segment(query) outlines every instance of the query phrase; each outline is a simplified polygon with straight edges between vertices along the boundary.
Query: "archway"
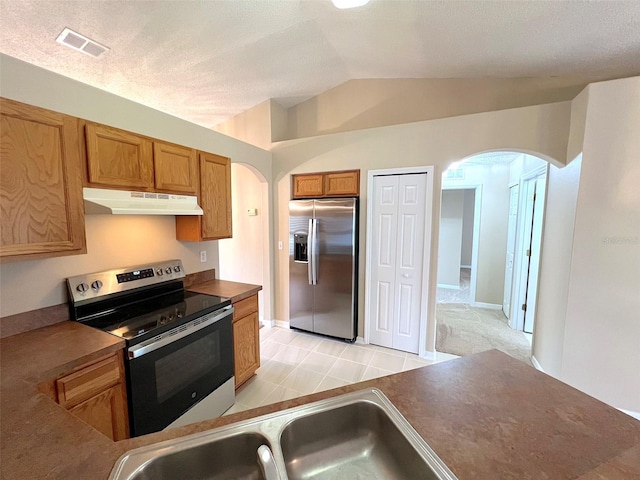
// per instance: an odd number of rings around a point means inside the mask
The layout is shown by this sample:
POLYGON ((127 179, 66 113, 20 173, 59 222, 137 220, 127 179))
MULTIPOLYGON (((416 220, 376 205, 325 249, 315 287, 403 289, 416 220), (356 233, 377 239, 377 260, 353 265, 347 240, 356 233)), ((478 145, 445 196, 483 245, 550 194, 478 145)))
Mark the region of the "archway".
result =
POLYGON ((270 238, 269 187, 267 181, 261 173, 251 165, 240 163, 231 163, 233 238, 218 241, 220 273, 216 276, 221 279, 243 283, 262 285, 263 289, 259 294, 259 313, 261 321, 271 321, 271 297, 270 238))
MULTIPOLYGON (((532 336, 527 337, 522 333, 525 313, 517 308, 527 304, 530 318, 534 319, 544 203, 544 184, 549 159, 513 151, 495 151, 470 156, 451 165, 443 174, 438 262, 438 285, 436 297, 436 348, 439 352, 466 355, 492 348, 498 348, 524 361, 528 361, 531 355, 532 336), (537 183, 539 194, 534 228, 533 201, 527 201, 527 196, 534 191, 537 183), (529 241, 537 235, 537 242, 534 252, 529 241)), ((533 333, 533 320, 528 323, 527 331, 533 333)))

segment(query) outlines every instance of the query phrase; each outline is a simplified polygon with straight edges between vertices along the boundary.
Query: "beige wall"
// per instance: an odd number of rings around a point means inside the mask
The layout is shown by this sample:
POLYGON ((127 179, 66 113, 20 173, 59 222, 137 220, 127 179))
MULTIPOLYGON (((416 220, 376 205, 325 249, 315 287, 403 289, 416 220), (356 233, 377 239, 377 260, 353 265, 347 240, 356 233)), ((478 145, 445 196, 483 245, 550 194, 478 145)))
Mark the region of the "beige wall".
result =
MULTIPOLYGON (((171 258, 181 258, 188 273, 218 267, 218 242, 184 243, 175 240, 175 217, 147 217, 135 216, 123 218, 103 216, 88 216, 86 225, 88 254, 0 265, 0 288, 1 304, 0 317, 66 302, 63 285, 65 277, 112 268, 171 258), (200 250, 208 250, 208 260, 205 264, 199 263, 200 250)), ((12 58, 0 54, 0 93, 3 97, 42 107, 203 150, 231 157, 232 161, 245 163, 258 170, 267 182, 271 181, 271 153, 210 130, 12 58)))
POLYGON ((509 206, 509 193, 508 184, 510 168, 509 164, 501 164, 465 167, 463 163, 460 167, 464 168, 465 179, 443 179, 443 184, 448 188, 470 186, 482 186, 478 191, 478 200, 480 204, 480 216, 475 299, 475 303, 494 305, 502 305, 506 256, 508 218, 509 206))
POLYGON ((272 143, 271 126, 271 100, 267 100, 237 115, 226 121, 216 125, 212 128, 216 131, 259 147, 265 149, 269 149, 272 143))
POLYGON ((617 407, 640 412, 640 187, 640 77, 593 84, 589 88, 580 180, 578 193, 563 349, 561 379, 583 391, 617 407))
MULTIPOLYGON (((364 130, 290 141, 275 144, 272 150, 275 205, 275 241, 288 242, 288 201, 290 197, 290 174, 295 173, 356 168, 361 169, 361 202, 360 281, 359 310, 364 313, 364 271, 367 194, 367 172, 374 169, 434 165, 435 170, 432 218, 437 219, 440 206, 441 174, 449 164, 480 152, 502 150, 534 152, 560 163, 565 158, 571 103, 564 102, 555 104, 535 106, 364 130)), ((288 259, 286 250, 276 251, 275 319, 288 320, 288 259)), ((426 341, 426 348, 432 351, 435 344, 435 297, 437 262, 437 221, 435 221, 431 242, 432 247, 429 277, 430 300, 427 310, 431 331, 426 341)), ((364 334, 362 312, 359 320, 359 335, 364 334)))
POLYGON ((471 265, 472 261, 473 234, 474 220, 475 194, 475 190, 469 189, 464 191, 463 229, 462 234, 461 257, 461 266, 467 267, 471 265))
POLYGON ((438 254, 438 263, 437 282, 439 287, 459 287, 461 258, 464 205, 464 190, 443 190, 441 200, 439 241, 438 254))
POLYGON ((581 156, 579 156, 564 168, 550 167, 547 182, 547 193, 539 276, 539 282, 532 354, 547 373, 559 378, 561 374, 565 322, 573 244, 576 209, 581 167, 581 156))
POLYGON ((572 100, 588 82, 586 78, 564 77, 560 78, 518 78, 454 79, 383 79, 351 80, 289 109, 288 139, 300 138, 398 124, 534 105, 572 100))
MULTIPOLYGON (((269 234, 268 184, 264 182, 249 168, 241 164, 233 163, 231 167, 233 198, 232 196, 233 238, 220 240, 218 244, 219 256, 219 265, 218 278, 237 282, 264 285, 269 282, 269 260, 270 252, 267 247, 269 234), (248 209, 257 209, 257 215, 253 216, 248 214, 248 209)), ((259 310, 261 319, 270 319, 271 304, 269 295, 264 298, 264 293, 271 291, 265 288, 265 292, 259 292, 259 310)))

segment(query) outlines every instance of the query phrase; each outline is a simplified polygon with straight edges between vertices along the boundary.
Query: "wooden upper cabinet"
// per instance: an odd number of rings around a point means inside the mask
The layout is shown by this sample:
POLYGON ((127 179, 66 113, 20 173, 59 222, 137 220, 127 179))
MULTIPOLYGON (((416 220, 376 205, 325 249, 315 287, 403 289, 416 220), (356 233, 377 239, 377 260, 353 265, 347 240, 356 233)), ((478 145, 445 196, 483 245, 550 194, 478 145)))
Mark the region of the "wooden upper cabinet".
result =
POLYGON ((129 132, 98 124, 86 123, 86 139, 88 170, 88 180, 90 184, 146 190, 153 189, 154 185, 152 141, 144 137, 129 132))
POLYGON ((348 197, 352 197, 359 196, 360 180, 360 170, 353 170, 349 171, 327 172, 308 174, 292 175, 292 198, 348 197))
POLYGON ((187 241, 199 241, 212 240, 232 237, 231 183, 231 159, 209 153, 199 152, 200 166, 200 190, 199 203, 205 213, 201 216, 176 216, 176 235, 178 240, 187 241))
POLYGON ((0 208, 2 220, 0 255, 2 261, 26 260, 35 258, 86 253, 82 191, 81 158, 78 124, 77 118, 5 99, 0 99, 0 208))
POLYGON ((193 195, 197 194, 198 176, 197 154, 196 150, 176 145, 155 141, 153 141, 153 148, 154 172, 156 190, 163 190, 193 195))
POLYGON ((359 170, 354 171, 336 172, 328 173, 324 175, 324 196, 358 196, 360 183, 359 170))
POLYGON ((324 194, 323 187, 324 183, 322 174, 306 174, 304 175, 296 175, 292 176, 292 182, 293 198, 312 197, 319 197, 324 194))

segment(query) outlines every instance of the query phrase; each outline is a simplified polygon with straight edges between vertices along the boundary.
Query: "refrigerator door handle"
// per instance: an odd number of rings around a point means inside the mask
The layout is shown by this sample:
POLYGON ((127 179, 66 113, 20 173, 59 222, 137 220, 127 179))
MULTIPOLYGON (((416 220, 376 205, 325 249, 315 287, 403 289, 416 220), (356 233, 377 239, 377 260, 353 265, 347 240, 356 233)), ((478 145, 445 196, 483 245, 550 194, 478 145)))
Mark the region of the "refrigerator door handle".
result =
POLYGON ((317 285, 318 275, 318 252, 317 229, 317 224, 318 220, 313 218, 312 223, 313 232, 312 239, 312 248, 311 252, 312 264, 312 273, 313 285, 317 285))
POLYGON ((308 271, 308 279, 309 285, 313 285, 313 276, 312 272, 313 256, 313 250, 314 252, 313 243, 313 220, 309 218, 308 235, 307 241, 308 255, 307 261, 308 271))

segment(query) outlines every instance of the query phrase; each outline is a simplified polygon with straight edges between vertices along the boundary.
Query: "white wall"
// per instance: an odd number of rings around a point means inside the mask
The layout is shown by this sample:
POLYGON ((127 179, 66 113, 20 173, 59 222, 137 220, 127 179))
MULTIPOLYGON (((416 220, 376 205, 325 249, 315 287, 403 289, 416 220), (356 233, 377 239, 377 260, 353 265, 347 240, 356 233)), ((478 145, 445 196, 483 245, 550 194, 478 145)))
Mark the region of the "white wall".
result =
MULTIPOLYGON (((0 317, 66 302, 63 283, 66 277, 112 268, 174 258, 182 258, 187 274, 218 267, 218 242, 184 243, 175 240, 175 217, 128 217, 88 216, 86 225, 88 254, 78 256, 70 256, 0 265, 0 294, 1 298, 0 317), (205 264, 199 263, 200 250, 208 250, 208 260, 205 264)), ((232 161, 245 163, 260 171, 267 182, 271 182, 271 154, 248 144, 114 95, 4 55, 0 55, 0 94, 4 97, 176 143, 231 157, 232 161)), ((265 296, 269 286, 266 281, 265 296)))
POLYGON ((437 284, 441 287, 459 287, 461 258, 464 205, 465 194, 463 190, 443 190, 442 193, 440 223, 437 284))
MULTIPOLYGON (((364 313, 364 272, 367 196, 367 170, 400 167, 435 165, 433 219, 439 218, 441 174, 451 163, 481 152, 503 150, 534 152, 560 163, 565 157, 570 114, 570 102, 554 104, 535 106, 364 130, 282 142, 272 147, 275 185, 275 241, 288 242, 288 201, 290 197, 290 174, 297 173, 357 168, 361 169, 361 221, 359 310, 364 313)), ((288 321, 288 251, 276 251, 276 319, 288 321)), ((429 333, 425 347, 433 352, 435 346, 435 292, 436 286, 438 221, 432 229, 428 308, 429 333)), ((503 247, 498 270, 502 277, 504 272, 504 251, 503 247)), ((359 320, 359 335, 364 331, 362 313, 359 320)), ((505 204, 505 225, 508 212, 508 189, 505 204)), ((501 303, 502 295, 500 284, 496 303, 501 303)), ((506 243, 506 226, 503 237, 506 243)), ((507 184, 508 172, 503 184, 507 184)))
POLYGON ((561 379, 578 388, 617 407, 640 412, 640 137, 640 77, 590 84, 589 89, 580 180, 578 192, 562 360, 561 379))
POLYGON ((461 265, 466 267, 471 266, 472 260, 473 235, 474 219, 475 197, 475 190, 471 189, 466 189, 464 192, 463 228, 462 232, 461 253, 461 265))
MULTIPOLYGON (((232 215, 234 235, 232 239, 223 239, 218 242, 219 258, 219 270, 217 275, 220 279, 252 284, 263 285, 268 271, 268 261, 270 252, 265 248, 268 244, 267 239, 269 235, 268 188, 267 182, 262 182, 251 169, 241 164, 232 163, 231 169, 232 187, 232 215), (251 217, 248 213, 248 209, 257 209, 257 215, 251 217)), ((259 310, 261 318, 270 319, 270 302, 266 309, 262 290, 259 294, 259 310)))

